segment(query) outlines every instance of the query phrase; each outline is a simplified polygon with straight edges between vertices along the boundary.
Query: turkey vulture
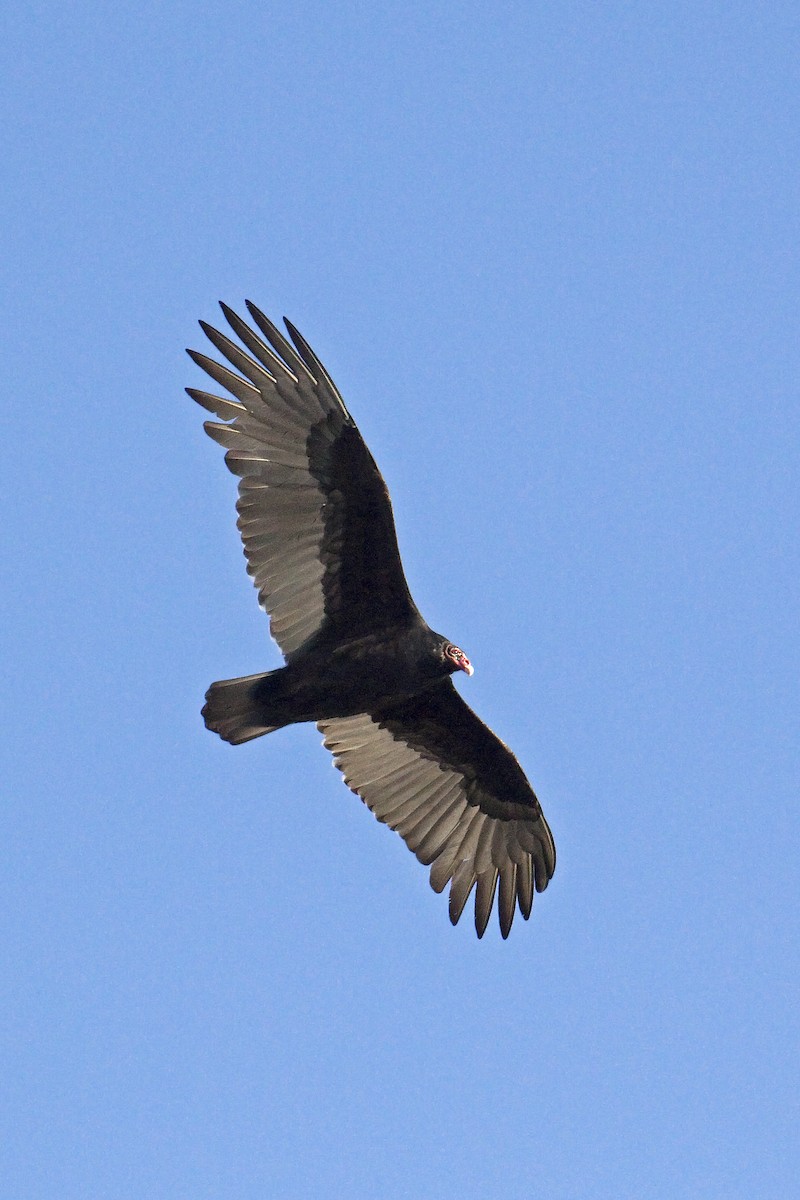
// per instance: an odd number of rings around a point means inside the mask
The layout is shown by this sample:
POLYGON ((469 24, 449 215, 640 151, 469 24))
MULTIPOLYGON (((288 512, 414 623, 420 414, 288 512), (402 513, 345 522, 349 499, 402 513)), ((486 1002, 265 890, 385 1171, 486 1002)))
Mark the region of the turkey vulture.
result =
POLYGON ((503 938, 508 937, 517 905, 527 920, 535 891, 544 891, 555 869, 555 845, 538 801, 514 755, 463 702, 450 677, 457 671, 474 672, 465 652, 425 624, 409 592, 399 555, 389 495, 384 480, 328 373, 299 332, 286 320, 291 342, 250 302, 246 303, 257 331, 223 303, 223 316, 246 349, 201 320, 205 335, 233 369, 191 349, 188 354, 233 400, 188 387, 188 396, 222 420, 205 422, 207 434, 227 449, 226 464, 240 478, 237 511, 247 565, 287 665, 279 669, 211 684, 203 711, 206 726, 230 743, 239 744, 292 723, 315 721, 346 783, 382 821, 397 831, 422 864, 431 867, 430 882, 438 893, 450 883, 449 913, 455 925, 475 884, 475 926, 480 938, 486 929, 499 879, 499 923, 503 938))

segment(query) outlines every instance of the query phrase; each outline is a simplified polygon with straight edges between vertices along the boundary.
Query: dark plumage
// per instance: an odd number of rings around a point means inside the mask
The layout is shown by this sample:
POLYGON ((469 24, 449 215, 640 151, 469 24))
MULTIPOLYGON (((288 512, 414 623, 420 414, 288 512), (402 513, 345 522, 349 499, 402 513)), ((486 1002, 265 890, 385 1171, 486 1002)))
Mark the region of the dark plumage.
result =
POLYGON ((449 677, 457 670, 473 673, 462 650, 428 627, 413 602, 402 570, 387 487, 329 375, 300 334, 286 321, 293 344, 250 302, 247 307, 263 338, 223 303, 224 316, 249 353, 203 321, 203 331, 236 371, 192 350, 188 353, 234 400, 187 388, 188 395, 223 421, 205 423, 208 434, 227 449, 226 464, 240 479, 237 508, 247 564, 287 666, 277 670, 211 684, 203 711, 207 727, 231 743, 241 743, 292 723, 315 721, 346 782, 381 820, 397 830, 422 863, 431 866, 431 885, 440 892, 450 883, 450 918, 456 924, 474 885, 477 936, 485 931, 499 880, 499 921, 503 938, 509 934, 516 906, 527 920, 535 891, 544 890, 555 868, 555 846, 538 801, 514 755, 464 703, 449 677))

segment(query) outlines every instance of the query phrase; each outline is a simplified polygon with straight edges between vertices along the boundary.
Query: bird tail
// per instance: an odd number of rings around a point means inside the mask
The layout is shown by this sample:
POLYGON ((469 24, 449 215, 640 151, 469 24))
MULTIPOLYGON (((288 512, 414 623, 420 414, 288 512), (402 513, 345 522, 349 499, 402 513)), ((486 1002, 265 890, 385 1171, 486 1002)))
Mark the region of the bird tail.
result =
POLYGON ((206 727, 231 744, 240 744, 276 730, 290 723, 292 719, 285 711, 282 699, 283 668, 274 671, 215 682, 208 688, 202 713, 206 727))

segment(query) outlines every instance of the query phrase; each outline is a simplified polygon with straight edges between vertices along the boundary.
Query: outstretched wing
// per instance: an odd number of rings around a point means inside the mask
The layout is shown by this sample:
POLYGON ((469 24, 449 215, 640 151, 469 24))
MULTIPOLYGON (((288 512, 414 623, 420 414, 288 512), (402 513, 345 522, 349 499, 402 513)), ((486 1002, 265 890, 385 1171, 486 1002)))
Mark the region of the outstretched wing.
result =
POLYGON ((555 845, 537 799, 514 755, 463 701, 449 679, 436 687, 373 713, 320 722, 318 727, 348 786, 366 802, 378 819, 397 831, 422 864, 431 866, 431 886, 440 893, 450 880, 450 919, 455 925, 476 882, 475 923, 479 938, 486 929, 499 880, 499 921, 503 938, 508 937, 517 905, 526 920, 531 913, 534 891, 544 891, 555 869, 555 845))
POLYGON ((258 589, 260 602, 270 617, 272 634, 288 661, 310 639, 323 632, 335 639, 354 637, 420 618, 406 584, 399 554, 389 496, 383 478, 327 372, 300 334, 286 321, 294 347, 256 307, 248 302, 248 309, 263 338, 225 304, 221 306, 226 319, 249 353, 211 326, 200 322, 205 334, 236 371, 192 350, 192 359, 234 398, 224 398, 188 387, 187 394, 222 421, 205 423, 208 434, 227 449, 226 464, 240 479, 237 508, 248 571, 258 589))

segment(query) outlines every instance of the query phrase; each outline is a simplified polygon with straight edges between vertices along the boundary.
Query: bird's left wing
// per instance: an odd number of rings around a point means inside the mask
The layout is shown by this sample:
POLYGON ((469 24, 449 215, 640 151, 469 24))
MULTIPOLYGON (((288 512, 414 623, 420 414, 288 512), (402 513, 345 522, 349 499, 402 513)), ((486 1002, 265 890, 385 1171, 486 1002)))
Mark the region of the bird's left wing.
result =
POLYGON ((203 321, 202 330, 235 370, 197 352, 188 351, 195 362, 234 397, 230 399, 187 387, 188 395, 222 420, 205 424, 209 435, 227 449, 226 463, 239 477, 238 521, 248 565, 271 624, 271 632, 288 660, 311 639, 327 635, 338 641, 421 619, 410 595, 399 556, 390 500, 383 478, 327 371, 297 330, 286 321, 293 346, 257 307, 247 302, 258 333, 226 305, 221 305, 226 319, 249 352, 203 321))
POLYGON ((431 886, 440 893, 450 880, 450 919, 455 925, 476 882, 475 923, 479 938, 484 934, 499 881, 499 919, 502 936, 507 938, 517 905, 526 920, 531 913, 534 891, 544 891, 555 869, 555 845, 538 801, 514 755, 464 702, 449 679, 434 687, 372 713, 320 722, 318 726, 348 786, 361 797, 378 819, 397 831, 422 864, 431 866, 431 886))

